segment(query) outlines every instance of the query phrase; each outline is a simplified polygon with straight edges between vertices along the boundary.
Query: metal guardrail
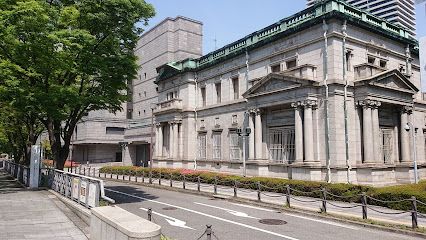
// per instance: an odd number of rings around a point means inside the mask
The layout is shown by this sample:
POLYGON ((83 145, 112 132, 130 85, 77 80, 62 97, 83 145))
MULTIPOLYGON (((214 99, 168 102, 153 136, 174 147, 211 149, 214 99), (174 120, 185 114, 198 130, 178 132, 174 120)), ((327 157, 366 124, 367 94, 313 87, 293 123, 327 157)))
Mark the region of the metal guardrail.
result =
POLYGON ((3 160, 5 161, 2 161, 1 160, 3 169, 16 179, 22 184, 27 187, 29 186, 29 176, 30 172, 29 167, 19 164, 12 162, 8 160, 3 160))

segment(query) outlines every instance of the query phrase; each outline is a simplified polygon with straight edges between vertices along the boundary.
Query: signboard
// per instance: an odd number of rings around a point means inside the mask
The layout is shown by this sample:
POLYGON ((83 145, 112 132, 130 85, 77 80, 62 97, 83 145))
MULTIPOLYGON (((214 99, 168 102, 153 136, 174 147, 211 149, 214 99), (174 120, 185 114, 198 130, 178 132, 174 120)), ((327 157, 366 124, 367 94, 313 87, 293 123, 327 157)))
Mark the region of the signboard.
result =
POLYGON ((80 179, 78 178, 73 178, 72 183, 72 198, 77 199, 78 201, 79 191, 79 187, 80 179))
POLYGON ((86 202, 86 198, 87 198, 86 194, 88 186, 88 182, 86 181, 81 181, 80 186, 80 198, 79 200, 80 202, 85 204, 86 202))
POLYGON ((89 207, 96 207, 97 197, 97 184, 95 183, 90 183, 89 186, 88 203, 89 207))

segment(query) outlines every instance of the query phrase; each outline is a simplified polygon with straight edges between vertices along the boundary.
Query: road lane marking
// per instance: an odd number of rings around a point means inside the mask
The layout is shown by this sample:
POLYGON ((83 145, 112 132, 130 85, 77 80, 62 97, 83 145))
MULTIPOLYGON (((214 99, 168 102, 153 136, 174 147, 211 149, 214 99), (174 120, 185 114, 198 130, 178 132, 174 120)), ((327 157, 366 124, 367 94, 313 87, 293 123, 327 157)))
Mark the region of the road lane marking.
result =
POLYGON ((239 206, 243 207, 250 208, 254 209, 259 210, 270 212, 280 213, 279 212, 279 211, 274 210, 270 209, 262 208, 248 205, 236 203, 230 203, 233 205, 239 206))
POLYGON ((272 235, 283 238, 291 240, 299 240, 299 239, 288 236, 270 231, 263 229, 255 227, 242 223, 237 222, 219 217, 194 210, 174 205, 146 198, 145 198, 130 194, 105 188, 106 191, 108 191, 139 199, 146 201, 152 202, 168 206, 173 207, 190 212, 200 215, 215 219, 221 221, 229 223, 247 228, 254 230, 272 235))
POLYGON ((353 230, 357 230, 360 228, 350 226, 348 225, 341 224, 333 222, 321 220, 320 219, 310 218, 302 216, 286 213, 284 214, 290 216, 307 220, 318 222, 335 226, 349 229, 353 230))
MULTIPOLYGON (((187 226, 186 227, 186 222, 169 216, 153 211, 152 212, 152 213, 164 218, 170 225, 183 228, 195 230, 194 228, 187 226)), ((139 209, 146 211, 148 211, 148 209, 140 207, 142 208, 139 209)))
POLYGON ((223 210, 233 215, 240 217, 255 219, 259 219, 258 220, 261 218, 258 218, 250 216, 247 214, 246 213, 233 210, 219 207, 211 205, 195 202, 193 203, 195 204, 205 206, 212 208, 219 209, 219 210, 223 210))

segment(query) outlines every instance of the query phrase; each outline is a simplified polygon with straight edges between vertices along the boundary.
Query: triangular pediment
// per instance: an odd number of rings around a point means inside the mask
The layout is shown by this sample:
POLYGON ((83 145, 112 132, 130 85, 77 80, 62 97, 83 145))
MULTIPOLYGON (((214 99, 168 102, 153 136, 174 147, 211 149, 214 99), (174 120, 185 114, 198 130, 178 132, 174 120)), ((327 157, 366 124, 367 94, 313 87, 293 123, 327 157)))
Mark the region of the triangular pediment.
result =
POLYGON ((270 73, 250 88, 247 92, 242 95, 246 97, 266 93, 270 93, 278 91, 287 91, 299 88, 305 85, 311 85, 315 81, 304 79, 298 78, 291 76, 279 73, 270 73))
POLYGON ((390 70, 392 71, 387 71, 363 80, 358 81, 358 84, 355 84, 355 86, 360 85, 366 85, 378 87, 396 91, 404 92, 413 94, 419 91, 417 87, 405 76, 397 70, 390 70))

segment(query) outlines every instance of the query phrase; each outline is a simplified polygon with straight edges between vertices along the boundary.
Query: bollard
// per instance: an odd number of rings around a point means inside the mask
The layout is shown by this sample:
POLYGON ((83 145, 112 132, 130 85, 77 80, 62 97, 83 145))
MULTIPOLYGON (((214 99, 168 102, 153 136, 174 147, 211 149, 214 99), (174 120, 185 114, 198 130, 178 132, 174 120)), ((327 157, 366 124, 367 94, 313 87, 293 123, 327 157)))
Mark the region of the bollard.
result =
POLYGON ((150 171, 149 174, 149 184, 152 184, 152 171, 150 171))
POLYGON ((327 213, 326 200, 327 202, 326 195, 327 193, 325 188, 322 188, 321 193, 322 191, 322 207, 321 212, 323 213, 327 213))
POLYGON ((412 228, 414 229, 418 228, 417 209, 417 202, 416 197, 412 196, 411 198, 412 206, 412 213, 411 211, 412 219, 412 228))
POLYGON ((152 221, 152 208, 148 208, 147 215, 148 213, 148 221, 152 221))
POLYGON ((291 189, 289 185, 286 185, 286 203, 287 207, 291 208, 289 207, 291 207, 290 203, 290 199, 291 189))
POLYGON ((237 182, 238 181, 234 180, 234 187, 233 190, 235 199, 237 196, 237 182))
POLYGON ((159 175, 159 179, 158 182, 159 180, 159 185, 161 185, 161 178, 162 176, 160 171, 159 175))
POLYGON ((123 182, 125 179, 125 175, 123 173, 122 178, 123 182))
POLYGON ((85 177, 86 173, 86 168, 83 168, 83 174, 85 177))
POLYGON ((186 177, 187 176, 183 175, 183 189, 186 189, 186 177))
POLYGON ((70 168, 67 168, 67 172, 70 172, 70 168))
POLYGON ((170 177, 170 187, 173 187, 173 182, 172 178, 173 176, 171 172, 170 177))
POLYGON ((145 173, 146 172, 142 171, 142 183, 144 183, 145 173))
POLYGON ((129 175, 128 180, 130 183, 131 179, 131 175, 129 175))
POLYGON ((362 204, 362 211, 363 219, 367 219, 367 197, 365 192, 362 192, 361 202, 362 204))
POLYGON ((89 165, 88 171, 88 175, 90 178, 91 168, 89 165))
POLYGON ((215 176, 214 181, 214 194, 217 194, 217 176, 215 176))
POLYGON ((207 237, 207 240, 211 240, 212 234, 212 228, 211 227, 213 226, 209 225, 206 225, 206 227, 207 227, 205 232, 207 237))
POLYGON ((116 174, 116 178, 118 181, 119 176, 120 175, 116 174))
POLYGON ((257 184, 257 198, 260 203, 261 200, 261 187, 260 182, 255 183, 257 184))
POLYGON ((135 175, 135 180, 136 184, 138 181, 138 177, 139 176, 135 175))
MULTIPOLYGON (((95 177, 96 173, 96 169, 94 167, 93 169, 93 177, 95 177)), ((99 175, 100 177, 100 172, 99 175)))
POLYGON ((200 184, 201 180, 200 182, 200 176, 198 176, 197 179, 197 191, 200 192, 200 184))

